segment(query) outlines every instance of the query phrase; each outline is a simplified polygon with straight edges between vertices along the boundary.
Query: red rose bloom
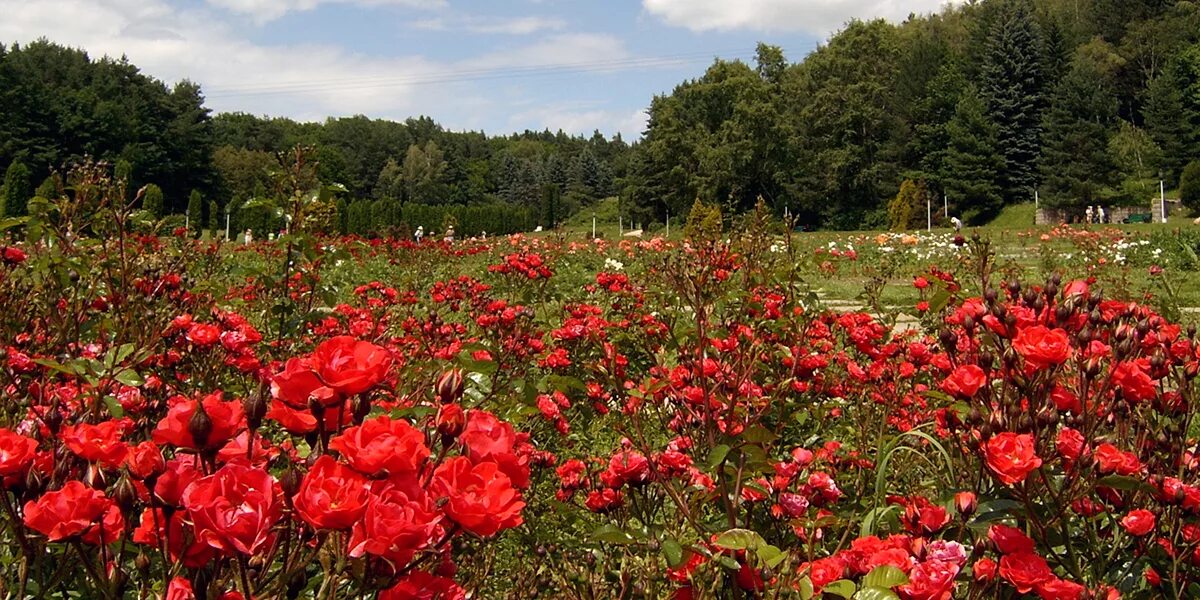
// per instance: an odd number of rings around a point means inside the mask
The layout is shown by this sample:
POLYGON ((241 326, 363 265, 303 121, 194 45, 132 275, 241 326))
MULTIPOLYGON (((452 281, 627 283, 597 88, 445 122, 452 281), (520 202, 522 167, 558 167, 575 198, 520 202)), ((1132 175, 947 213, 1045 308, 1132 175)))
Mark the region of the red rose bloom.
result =
POLYGON ((903 600, 950 600, 954 581, 960 569, 958 565, 938 560, 930 560, 916 565, 908 572, 909 583, 896 588, 899 595, 903 600))
MULTIPOLYGON (((59 490, 48 492, 36 500, 27 502, 24 507, 24 522, 26 526, 44 535, 52 542, 84 534, 111 508, 115 507, 112 501, 101 491, 90 487, 79 481, 71 480, 59 490)), ((105 539, 109 538, 110 534, 105 534, 105 539)))
POLYGON ((1078 600, 1083 597, 1086 589, 1083 585, 1073 582, 1057 578, 1053 578, 1049 580, 1036 585, 1036 590, 1039 596, 1043 600, 1078 600))
POLYGON ((299 517, 316 529, 346 529, 359 520, 365 510, 369 496, 366 479, 359 473, 336 462, 332 457, 326 455, 320 457, 303 479, 298 492, 294 498, 294 508, 299 517))
POLYGON ((523 521, 521 512, 525 505, 520 494, 513 486, 509 477, 503 473, 495 463, 488 462, 472 465, 471 460, 465 457, 456 457, 445 462, 436 470, 432 486, 435 496, 449 498, 443 509, 448 517, 470 532, 483 537, 489 537, 503 530, 520 525, 523 521))
POLYGON ((997 565, 991 558, 984 557, 975 562, 972 568, 974 580, 983 581, 991 581, 996 577, 997 565))
POLYGON ((843 578, 846 572, 846 563, 840 556, 829 556, 812 562, 806 565, 801 565, 800 569, 802 573, 807 565, 808 575, 816 593, 820 593, 826 585, 843 578))
POLYGON ((1012 585, 1022 594, 1030 592, 1039 584, 1050 581, 1054 576, 1045 560, 1041 557, 1031 552, 1022 552, 1002 556, 999 565, 999 574, 1012 585))
POLYGON ((958 367, 954 372, 941 383, 941 389, 947 393, 960 398, 972 398, 986 382, 986 377, 982 368, 977 365, 971 364, 958 367))
POLYGON ((246 426, 242 402, 235 400, 226 402, 221 400, 221 392, 215 392, 198 401, 179 397, 174 398, 166 416, 160 421, 152 434, 153 441, 161 445, 169 444, 180 448, 201 449, 194 438, 190 425, 198 405, 202 405, 211 424, 211 428, 203 445, 204 449, 218 449, 235 437, 239 430, 246 426))
POLYGON ((348 544, 350 556, 357 558, 367 554, 385 558, 397 569, 401 569, 410 562, 416 552, 436 542, 441 535, 439 523, 442 517, 434 506, 425 499, 419 489, 403 489, 399 487, 390 487, 379 493, 369 502, 361 519, 354 524, 348 544))
POLYGON ((112 467, 119 466, 125 459, 128 447, 121 439, 123 433, 121 424, 114 419, 96 425, 86 424, 70 425, 63 427, 60 437, 69 451, 89 462, 96 462, 112 467))
POLYGON ((1153 399, 1157 393, 1156 386, 1148 373, 1135 362, 1124 362, 1117 365, 1112 372, 1112 379, 1114 384, 1126 398, 1135 401, 1145 401, 1153 399))
POLYGON ((1001 524, 996 524, 989 527, 988 536, 1002 554, 1010 554, 1028 552, 1034 552, 1034 541, 1018 528, 1001 524))
POLYGON ((6 484, 18 478, 23 478, 33 462, 37 451, 37 441, 6 429, 0 428, 0 477, 4 478, 6 484))
POLYGON ((985 458, 987 465, 1000 481, 1008 485, 1013 485, 1024 480, 1029 473, 1041 466, 1042 460, 1036 455, 1033 436, 1029 434, 1018 434, 1010 432, 1005 432, 995 436, 985 444, 985 458))
POLYGON ((1027 365, 1037 369, 1043 369, 1062 364, 1070 357, 1071 351, 1070 339, 1066 331, 1057 328, 1051 329, 1039 325, 1022 329, 1012 344, 1016 352, 1025 359, 1027 365))
POLYGON ((348 396, 364 392, 385 380, 392 363, 392 357, 386 349, 369 342, 361 341, 349 336, 338 336, 325 341, 316 348, 310 357, 323 383, 341 394, 348 396))
POLYGON ((125 458, 125 463, 132 475, 137 478, 144 479, 163 471, 165 463, 162 453, 158 446, 151 441, 146 441, 129 448, 125 458))
POLYGON ((1156 517, 1151 511, 1143 509, 1140 509, 1129 512, 1121 521, 1122 527, 1129 533, 1134 536, 1144 536, 1150 533, 1155 529, 1156 523, 1156 517))
POLYGON ((237 464, 231 464, 223 467, 212 475, 194 481, 184 492, 182 500, 192 522, 196 539, 226 554, 237 552, 248 555, 254 555, 272 543, 275 536, 270 530, 282 513, 281 493, 275 480, 264 470, 237 464))
POLYGON ((369 476, 376 476, 385 473, 392 476, 419 471, 431 453, 425 442, 424 435, 405 420, 381 416, 364 421, 361 426, 350 427, 330 441, 330 449, 339 452, 351 467, 369 476))
POLYGON ((1103 473, 1115 473, 1128 476, 1140 473, 1142 466, 1137 456, 1130 452, 1124 452, 1109 443, 1103 443, 1095 448, 1094 456, 1099 470, 1103 473))
POLYGON ((491 413, 481 410, 470 410, 467 416, 467 422, 460 439, 466 448, 468 456, 475 462, 491 461, 496 463, 500 468, 513 482, 514 486, 522 490, 528 486, 529 476, 528 458, 514 454, 518 437, 512 425, 499 419, 491 413))
POLYGON ((394 586, 379 593, 378 600, 466 600, 465 591, 452 580, 444 577, 432 575, 424 571, 414 571, 401 580, 394 586))
POLYGON ((193 323, 189 328, 186 335, 187 340, 197 346, 208 346, 217 342, 220 335, 220 329, 218 326, 211 324, 193 323))
POLYGON ((315 400, 323 406, 336 405, 340 399, 333 389, 325 385, 311 367, 308 360, 300 358, 291 358, 285 364, 284 370, 272 376, 270 385, 272 397, 283 402, 296 409, 308 409, 310 405, 310 400, 315 400))
POLYGON ((1081 433, 1074 429, 1070 428, 1063 428, 1058 434, 1056 440, 1056 447, 1059 453, 1069 462, 1074 462, 1080 458, 1084 453, 1086 449, 1086 442, 1081 433))

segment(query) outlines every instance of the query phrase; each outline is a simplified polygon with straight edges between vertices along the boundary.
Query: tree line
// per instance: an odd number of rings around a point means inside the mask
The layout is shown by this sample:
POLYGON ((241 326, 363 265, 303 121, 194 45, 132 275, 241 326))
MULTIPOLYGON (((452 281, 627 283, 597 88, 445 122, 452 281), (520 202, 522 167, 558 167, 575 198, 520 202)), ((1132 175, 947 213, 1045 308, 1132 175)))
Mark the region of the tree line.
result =
POLYGON ((334 221, 343 231, 367 234, 415 227, 443 230, 443 222, 457 221, 460 233, 507 232, 555 225, 582 206, 617 193, 627 165, 629 146, 619 135, 609 138, 598 132, 586 137, 546 131, 497 136, 473 131, 451 132, 426 116, 400 122, 356 116, 308 122, 238 113, 211 114, 198 85, 186 80, 171 86, 143 74, 124 58, 91 59, 85 52, 42 40, 26 45, 0 46, 0 167, 5 173, 3 212, 10 216, 24 214, 29 198, 54 189, 52 176, 85 159, 108 161, 135 191, 145 186, 149 210, 161 216, 178 215, 194 227, 224 228, 227 213, 233 230, 254 229, 264 233, 281 227, 277 178, 282 153, 298 145, 316 147, 319 181, 342 189, 337 205, 346 207, 334 221))
MULTIPOLYGON (((986 221, 1006 205, 1039 199, 1048 206, 1143 204, 1158 193, 1160 178, 1170 190, 1179 185, 1186 165, 1200 158, 1200 4, 1185 0, 981 0, 893 24, 883 21, 854 21, 799 63, 789 63, 779 48, 760 44, 755 64, 718 60, 700 77, 652 100, 646 134, 633 150, 622 196, 626 212, 660 222, 669 214, 683 214, 696 199, 725 206, 725 215, 748 211, 760 196, 779 214, 787 210, 806 225, 839 228, 887 226, 890 204, 933 195, 939 208, 945 196, 953 212, 975 222, 986 221), (911 191, 894 201, 906 181, 911 191)), ((892 216, 917 213, 924 224, 925 202, 915 211, 892 205, 892 216)))

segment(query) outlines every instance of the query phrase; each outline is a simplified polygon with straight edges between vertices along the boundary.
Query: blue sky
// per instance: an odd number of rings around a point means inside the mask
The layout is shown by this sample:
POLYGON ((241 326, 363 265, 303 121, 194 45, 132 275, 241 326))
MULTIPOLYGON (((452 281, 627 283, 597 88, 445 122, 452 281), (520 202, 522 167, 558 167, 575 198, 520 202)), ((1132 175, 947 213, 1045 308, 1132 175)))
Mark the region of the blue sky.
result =
POLYGON ((644 111, 653 95, 670 91, 679 81, 700 75, 714 57, 751 59, 758 40, 781 46, 796 61, 852 17, 902 19, 911 12, 935 11, 944 0, 508 0, 0 0, 0 42, 24 42, 43 37, 99 55, 127 56, 147 73, 170 82, 186 77, 201 83, 212 109, 311 119, 356 114, 395 119, 427 114, 450 129, 480 129, 493 133, 547 128, 585 134, 595 129, 636 139, 644 123, 644 111))

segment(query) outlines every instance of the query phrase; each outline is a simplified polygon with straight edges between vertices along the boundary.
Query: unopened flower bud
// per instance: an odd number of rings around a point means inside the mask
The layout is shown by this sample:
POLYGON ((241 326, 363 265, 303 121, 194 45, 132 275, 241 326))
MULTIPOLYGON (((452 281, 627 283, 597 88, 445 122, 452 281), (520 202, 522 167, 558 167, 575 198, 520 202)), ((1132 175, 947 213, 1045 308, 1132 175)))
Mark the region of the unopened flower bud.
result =
POLYGON ((123 513, 127 514, 131 513, 138 499, 137 491, 130 480, 128 475, 124 475, 118 480, 112 493, 112 498, 123 513))
POLYGON ((213 424, 206 412, 201 401, 197 401, 195 409, 188 423, 188 431, 197 447, 201 448, 205 447, 213 428, 213 424))
POLYGON ((457 438, 461 433, 465 425, 465 415, 461 407, 457 404, 444 404, 440 408, 436 417, 436 427, 443 440, 452 440, 457 438))
POLYGON ((254 393, 243 400, 243 407, 249 429, 253 430, 257 430, 261 423, 267 411, 267 404, 261 393, 254 393))
POLYGON ((464 381, 463 372, 459 369, 452 369, 442 374, 439 378, 436 385, 436 390, 438 401, 442 404, 449 404, 454 403, 461 399, 464 391, 464 381))
POLYGON ((977 497, 973 492, 967 491, 963 491, 955 494, 954 499, 954 503, 957 510, 964 520, 973 515, 977 507, 977 497))

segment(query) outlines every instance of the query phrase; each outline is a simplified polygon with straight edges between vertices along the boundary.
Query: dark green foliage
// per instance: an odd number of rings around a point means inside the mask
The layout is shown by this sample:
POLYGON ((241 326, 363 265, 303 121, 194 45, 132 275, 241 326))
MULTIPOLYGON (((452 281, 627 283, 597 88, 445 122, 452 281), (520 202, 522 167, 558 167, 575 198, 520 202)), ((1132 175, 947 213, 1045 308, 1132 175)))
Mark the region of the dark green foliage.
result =
POLYGON ((1200 210, 1200 160, 1189 163, 1184 169, 1180 181, 1180 194, 1182 203, 1186 206, 1193 210, 1200 210))
POLYGON ((1108 75, 1097 62, 1082 54, 1077 56, 1067 74, 1056 88, 1045 122, 1045 143, 1041 165, 1044 195, 1049 204, 1082 206, 1112 202, 1116 195, 1116 170, 1108 150, 1110 133, 1116 122, 1116 102, 1111 90, 1108 75))
POLYGON ((53 200, 57 198, 59 193, 57 180, 54 174, 46 177, 36 190, 34 196, 36 197, 53 200))
POLYGON ((955 212, 971 222, 985 221, 999 211, 1004 204, 1000 184, 1000 174, 1005 164, 998 148, 997 128, 989 119, 983 102, 974 88, 967 88, 955 109, 954 115, 946 126, 947 144, 945 151, 939 154, 938 177, 942 184, 947 202, 954 205, 955 212))
POLYGON ((224 223, 222 219, 222 215, 218 203, 214 200, 210 200, 208 204, 207 225, 211 236, 216 237, 219 231, 222 236, 224 232, 224 223))
POLYGON ((150 213, 156 218, 162 218, 164 208, 163 193, 160 187, 155 184, 148 184, 145 188, 142 199, 142 208, 150 213))
POLYGON ((988 106, 990 119, 996 124, 998 146, 1005 160, 1000 179, 1002 193, 1006 202, 1021 202, 1032 198, 1037 179, 1036 169, 1040 154, 1044 81, 1042 73, 1041 37, 1029 6, 1025 0, 999 0, 1000 8, 994 16, 988 34, 986 50, 981 72, 981 93, 988 106))
POLYGON ((3 216, 14 217, 26 215, 28 202, 33 197, 30 171, 22 162, 12 162, 8 167, 5 173, 3 189, 3 216))
POLYGON ((203 217, 203 200, 199 190, 192 190, 187 203, 187 222, 192 232, 197 238, 203 229, 205 224, 203 217))

